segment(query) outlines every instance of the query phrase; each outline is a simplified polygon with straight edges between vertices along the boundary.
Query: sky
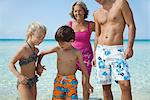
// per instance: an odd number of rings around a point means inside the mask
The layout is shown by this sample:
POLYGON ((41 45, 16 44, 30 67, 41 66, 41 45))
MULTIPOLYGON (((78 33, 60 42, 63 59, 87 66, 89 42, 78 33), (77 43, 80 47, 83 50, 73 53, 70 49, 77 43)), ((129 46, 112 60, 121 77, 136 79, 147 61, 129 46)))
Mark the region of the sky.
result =
MULTIPOLYGON (((43 24, 47 27, 48 31, 47 32, 46 39, 54 39, 54 36, 55 32, 59 26, 64 25, 69 21, 72 20, 72 19, 69 14, 70 13, 72 4, 77 0, 0 0, 0 39, 6 38, 13 39, 24 39, 27 28, 28 25, 34 21, 37 21, 43 24)), ((150 34, 149 30, 150 26, 150 0, 128 0, 133 13, 136 26, 137 30, 136 31, 136 39, 150 39, 150 34)), ((87 20, 92 20, 93 22, 93 12, 101 7, 95 0, 83 0, 86 4, 89 10, 89 14, 87 20)), ((124 38, 127 39, 128 37, 128 29, 127 26, 124 32, 124 38)), ((96 33, 92 33, 91 39, 93 39, 95 34, 96 33)))

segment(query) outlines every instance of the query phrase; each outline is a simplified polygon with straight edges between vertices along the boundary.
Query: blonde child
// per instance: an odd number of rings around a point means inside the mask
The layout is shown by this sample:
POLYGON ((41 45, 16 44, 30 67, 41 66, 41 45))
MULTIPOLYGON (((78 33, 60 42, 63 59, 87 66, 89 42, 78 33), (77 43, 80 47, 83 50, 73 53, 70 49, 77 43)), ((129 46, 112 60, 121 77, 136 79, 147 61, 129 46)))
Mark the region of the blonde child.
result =
MULTIPOLYGON (((20 94, 21 98, 21 100, 36 100, 37 90, 36 85, 37 80, 38 82, 38 76, 36 74, 36 70, 38 67, 36 65, 37 57, 37 53, 39 52, 38 48, 35 47, 35 45, 39 45, 43 40, 45 36, 46 32, 46 27, 37 22, 33 22, 28 26, 27 33, 27 37, 26 41, 17 52, 11 60, 9 64, 9 67, 11 71, 17 78, 18 79, 17 84, 17 88, 20 94), (20 68, 20 72, 17 70, 15 65, 18 61, 19 62, 20 68)), ((37 72, 37 74, 41 75, 40 69, 41 71, 42 66, 39 66, 40 71, 39 69, 37 72)))
POLYGON ((86 85, 88 88, 89 92, 93 92, 93 88, 90 84, 88 78, 89 80, 89 75, 82 58, 82 53, 78 50, 74 48, 71 44, 75 39, 75 34, 73 30, 73 29, 68 26, 61 26, 57 31, 55 35, 55 39, 58 43, 60 45, 46 51, 41 52, 40 54, 38 63, 41 65, 41 60, 44 55, 52 53, 57 53, 57 68, 58 72, 56 77, 54 81, 54 87, 52 100, 76 100, 78 99, 77 92, 77 86, 78 82, 76 78, 75 74, 77 70, 77 66, 76 64, 78 60, 81 66, 81 70, 86 77, 86 85))

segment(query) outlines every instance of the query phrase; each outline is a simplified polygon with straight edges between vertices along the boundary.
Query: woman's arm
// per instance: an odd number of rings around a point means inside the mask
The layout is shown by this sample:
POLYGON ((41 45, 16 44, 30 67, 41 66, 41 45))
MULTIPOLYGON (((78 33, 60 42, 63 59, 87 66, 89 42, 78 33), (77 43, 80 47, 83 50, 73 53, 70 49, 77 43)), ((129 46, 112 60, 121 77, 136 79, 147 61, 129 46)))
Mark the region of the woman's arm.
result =
POLYGON ((91 93, 93 92, 93 88, 90 83, 89 80, 89 75, 86 67, 83 61, 82 53, 79 51, 77 53, 77 57, 80 64, 80 67, 82 71, 84 76, 85 76, 86 84, 87 84, 88 92, 91 93))
POLYGON ((80 66, 81 70, 85 76, 88 82, 89 82, 89 75, 83 60, 82 53, 79 51, 77 51, 77 58, 80 64, 80 66))

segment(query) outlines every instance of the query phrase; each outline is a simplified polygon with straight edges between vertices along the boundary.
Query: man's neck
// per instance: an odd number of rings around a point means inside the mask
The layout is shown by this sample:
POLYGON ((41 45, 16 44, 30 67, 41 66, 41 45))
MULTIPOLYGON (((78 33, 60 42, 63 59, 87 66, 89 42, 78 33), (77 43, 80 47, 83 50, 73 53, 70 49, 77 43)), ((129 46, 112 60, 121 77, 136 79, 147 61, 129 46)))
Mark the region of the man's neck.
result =
POLYGON ((103 8, 107 10, 110 10, 113 4, 116 0, 105 0, 105 1, 102 5, 103 8))

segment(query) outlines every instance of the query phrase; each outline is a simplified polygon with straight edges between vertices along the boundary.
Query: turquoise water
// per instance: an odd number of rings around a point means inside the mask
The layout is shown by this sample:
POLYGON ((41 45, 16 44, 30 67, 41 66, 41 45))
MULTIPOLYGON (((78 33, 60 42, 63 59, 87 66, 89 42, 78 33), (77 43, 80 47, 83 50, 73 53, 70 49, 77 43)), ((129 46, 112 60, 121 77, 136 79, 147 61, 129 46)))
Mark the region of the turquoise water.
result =
MULTIPOLYGON (((150 96, 148 96, 150 93, 150 41, 136 41, 134 45, 134 57, 129 60, 128 61, 130 67, 131 77, 132 75, 131 81, 133 97, 134 100, 150 100, 150 96)), ((16 79, 9 70, 8 67, 8 63, 11 58, 15 53, 20 46, 24 41, 22 40, 0 40, 0 100, 15 100, 19 97, 18 92, 16 88, 16 79)), ((47 70, 43 73, 42 77, 39 78, 39 81, 37 85, 38 89, 38 100, 46 100, 50 97, 52 96, 53 85, 53 81, 55 77, 56 73, 56 54, 53 54, 45 56, 42 62, 46 67, 47 70)), ((96 75, 96 71, 94 67, 93 68, 91 76, 91 83, 94 87, 94 92, 91 96, 91 98, 98 98, 102 97, 102 90, 101 85, 97 83, 96 75)), ((43 42, 40 46, 40 50, 43 50, 47 48, 55 46, 57 43, 54 41, 48 41, 48 40, 43 42)), ((119 100, 120 92, 119 86, 117 84, 113 83, 112 89, 115 97, 113 98, 117 98, 114 100, 119 100)), ((77 71, 77 77, 79 82, 78 89, 78 94, 81 99, 82 97, 81 77, 81 72, 77 71)), ((125 48, 127 44, 127 41, 125 41, 125 48)), ((17 63, 17 67, 19 70, 19 67, 17 63)), ((90 42, 93 44, 93 41, 90 42)))

